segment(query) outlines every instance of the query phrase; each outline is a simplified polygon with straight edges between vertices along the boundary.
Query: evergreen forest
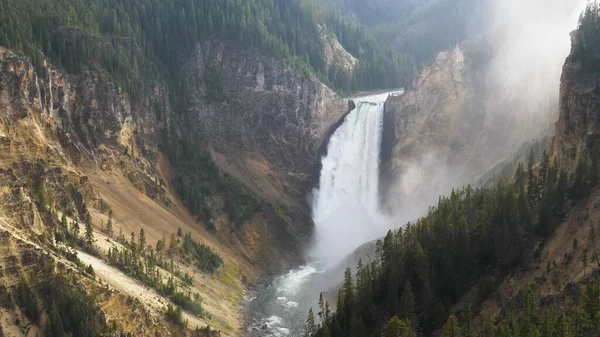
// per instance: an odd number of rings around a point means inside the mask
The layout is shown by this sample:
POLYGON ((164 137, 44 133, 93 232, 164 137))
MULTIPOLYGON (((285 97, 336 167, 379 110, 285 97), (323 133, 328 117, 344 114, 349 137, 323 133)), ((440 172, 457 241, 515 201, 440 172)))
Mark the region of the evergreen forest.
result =
POLYGON ((145 79, 155 78, 159 74, 170 80, 180 56, 191 50, 196 43, 211 39, 217 39, 254 49, 283 60, 298 70, 315 76, 341 91, 353 91, 404 86, 417 70, 414 61, 406 55, 395 52, 380 42, 358 22, 313 0, 260 0, 252 1, 230 0, 126 0, 92 1, 74 0, 59 1, 47 0, 8 0, 0 2, 0 45, 25 52, 35 63, 40 64, 43 52, 52 62, 75 74, 84 67, 97 65, 107 70, 134 94, 144 89, 145 79), (351 72, 336 66, 328 66, 325 61, 324 44, 327 39, 336 37, 348 52, 359 60, 358 66, 351 72))

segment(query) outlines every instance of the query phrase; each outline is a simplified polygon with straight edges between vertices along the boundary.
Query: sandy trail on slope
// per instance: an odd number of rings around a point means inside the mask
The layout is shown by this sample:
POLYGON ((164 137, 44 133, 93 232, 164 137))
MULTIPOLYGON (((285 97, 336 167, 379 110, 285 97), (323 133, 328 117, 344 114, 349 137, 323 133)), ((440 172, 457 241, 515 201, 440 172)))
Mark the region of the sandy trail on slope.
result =
MULTIPOLYGON (((207 245, 224 259, 224 267, 214 274, 206 274, 184 265, 180 265, 182 273, 186 272, 195 277, 191 292, 198 292, 202 297, 202 305, 212 316, 210 326, 221 331, 223 336, 235 336, 243 325, 243 314, 240 310, 243 296, 242 274, 252 279, 253 268, 247 260, 234 252, 229 242, 221 242, 194 219, 176 197, 172 196, 173 204, 167 207, 151 199, 135 188, 127 178, 118 173, 95 170, 86 172, 96 192, 110 208, 113 213, 113 228, 115 236, 122 230, 128 241, 132 231, 138 237, 139 230, 144 227, 147 243, 155 247, 157 240, 164 238, 168 241, 171 233, 176 233, 179 227, 183 233, 191 232, 193 238, 207 245)), ((121 246, 113 240, 107 242, 101 232, 101 223, 106 224, 108 217, 90 206, 89 210, 96 228, 97 243, 104 256, 110 246, 121 246)), ((79 231, 84 234, 83 228, 79 231)))
MULTIPOLYGON (((108 283, 109 286, 137 299, 146 306, 148 310, 158 315, 162 315, 168 302, 163 299, 157 292, 128 276, 116 268, 109 265, 103 261, 84 252, 77 250, 77 256, 86 266, 91 264, 94 269, 96 276, 108 283)), ((208 323, 183 311, 183 317, 188 320, 188 326, 192 328, 205 326, 208 323)))

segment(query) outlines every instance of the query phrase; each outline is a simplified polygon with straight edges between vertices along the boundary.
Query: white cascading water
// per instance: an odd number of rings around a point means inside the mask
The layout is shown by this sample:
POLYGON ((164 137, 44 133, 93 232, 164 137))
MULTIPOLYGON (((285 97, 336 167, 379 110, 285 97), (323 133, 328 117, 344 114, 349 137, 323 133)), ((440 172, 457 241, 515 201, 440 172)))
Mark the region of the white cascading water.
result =
MULTIPOLYGON (((380 148, 383 122, 384 102, 389 94, 384 94, 354 99, 357 107, 348 114, 329 140, 327 155, 322 158, 322 164, 319 187, 312 192, 312 211, 315 228, 314 242, 308 253, 311 264, 291 271, 277 278, 270 284, 263 288, 257 296, 249 301, 253 321, 248 330, 248 335, 254 337, 272 336, 277 337, 301 337, 308 310, 316 305, 317 293, 334 284, 324 285, 318 276, 327 268, 337 263, 363 243, 370 241, 382 236, 389 227, 389 223, 379 211, 379 178, 380 148)), ((329 282, 337 282, 342 280, 329 280, 329 282)))
MULTIPOLYGON (((313 243, 307 255, 312 264, 299 268, 279 277, 261 290, 257 297, 250 300, 250 309, 253 321, 248 330, 248 335, 255 337, 263 336, 290 337, 301 336, 308 309, 315 306, 318 292, 324 290, 322 282, 317 276, 326 269, 336 264, 360 245, 382 236, 389 227, 389 223, 379 211, 379 169, 384 107, 384 103, 389 93, 353 99, 357 107, 350 112, 329 140, 327 155, 322 158, 319 187, 312 192, 312 210, 315 232, 313 243)), ((329 280, 335 282, 341 280, 329 280)))
POLYGON ((384 106, 384 102, 389 94, 356 98, 356 108, 347 115, 344 122, 329 139, 327 155, 323 157, 318 190, 313 191, 312 213, 315 226, 314 246, 308 255, 322 262, 326 267, 338 262, 363 243, 379 238, 388 227, 386 219, 379 210, 379 168, 384 106))

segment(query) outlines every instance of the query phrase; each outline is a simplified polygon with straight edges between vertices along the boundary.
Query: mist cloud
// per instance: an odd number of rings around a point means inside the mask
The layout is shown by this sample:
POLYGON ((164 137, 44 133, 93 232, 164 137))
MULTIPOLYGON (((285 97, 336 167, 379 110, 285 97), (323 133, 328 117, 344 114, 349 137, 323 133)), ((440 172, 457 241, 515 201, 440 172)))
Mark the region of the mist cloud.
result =
POLYGON ((483 106, 479 109, 473 109, 468 113, 480 113, 484 115, 483 129, 472 131, 480 134, 478 141, 461 162, 449 164, 443 148, 448 144, 439 144, 422 149, 422 153, 413 154, 410 158, 397 158, 395 185, 386 196, 387 211, 393 215, 397 225, 424 215, 430 206, 436 203, 439 196, 449 194, 453 187, 459 187, 469 182, 475 183, 474 178, 521 147, 524 143, 536 138, 551 128, 557 117, 560 78, 563 64, 570 51, 569 33, 577 27, 578 18, 585 6, 587 0, 492 0, 489 12, 485 13, 488 24, 484 38, 491 57, 484 69, 470 69, 482 74, 484 87, 479 94, 484 95, 483 106), (484 160, 468 160, 480 157, 488 157, 484 160))
MULTIPOLYGON (((587 0, 494 0, 492 8, 490 47, 494 55, 490 65, 487 82, 488 86, 488 95, 494 99, 487 105, 491 110, 491 116, 501 113, 514 120, 524 128, 543 127, 542 123, 553 122, 556 118, 558 99, 560 78, 563 64, 570 51, 569 33, 577 27, 578 18, 585 6, 587 0), (494 111, 493 104, 512 102, 513 108, 504 108, 505 111, 494 111)), ((488 121, 496 121, 493 117, 488 121)), ((505 107, 506 103, 499 105, 505 107)))

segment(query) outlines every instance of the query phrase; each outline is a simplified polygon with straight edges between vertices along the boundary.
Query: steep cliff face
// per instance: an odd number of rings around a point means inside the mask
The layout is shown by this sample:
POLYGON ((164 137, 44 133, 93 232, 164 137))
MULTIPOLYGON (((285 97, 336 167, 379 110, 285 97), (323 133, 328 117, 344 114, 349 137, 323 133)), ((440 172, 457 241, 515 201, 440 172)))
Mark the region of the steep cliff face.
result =
POLYGON ((450 188, 471 181, 519 149, 526 143, 536 139, 547 138, 556 109, 552 107, 553 97, 537 96, 515 91, 510 85, 499 86, 497 77, 492 70, 493 60, 489 55, 478 59, 465 45, 460 45, 449 51, 440 53, 432 65, 425 68, 401 96, 390 97, 386 103, 386 118, 395 123, 395 128, 386 132, 386 138, 392 139, 392 153, 384 171, 384 188, 392 204, 398 199, 393 196, 420 195, 431 195, 421 206, 426 208, 439 194, 448 192, 450 188))
MULTIPOLYGON (((384 130, 385 147, 390 154, 383 167, 383 182, 382 187, 389 207, 395 207, 404 203, 406 197, 411 196, 415 201, 415 208, 421 210, 434 201, 437 196, 454 184, 462 182, 471 172, 471 160, 482 160, 474 154, 480 143, 479 139, 484 119, 477 83, 479 79, 470 71, 462 48, 457 47, 449 51, 440 53, 434 63, 423 70, 421 74, 402 95, 389 97, 386 103, 386 122, 393 122, 394 127, 384 130)), ((418 211, 412 216, 418 216, 418 211)))
POLYGON ((329 126, 339 119, 347 111, 347 103, 326 86, 311 76, 300 75, 281 62, 263 55, 214 41, 196 47, 188 63, 184 66, 185 80, 185 101, 195 120, 198 131, 208 143, 213 157, 221 169, 242 181, 260 195, 277 204, 281 204, 306 223, 291 227, 309 227, 308 211, 305 196, 317 155, 317 151, 329 126))
POLYGON ((577 46, 581 42, 577 31, 571 32, 572 51, 564 64, 560 88, 560 111, 558 120, 555 125, 555 136, 553 142, 552 151, 558 166, 570 173, 574 172, 577 163, 584 152, 589 156, 591 151, 598 151, 600 138, 600 117, 598 113, 600 109, 600 95, 597 75, 583 69, 581 62, 574 57, 574 53, 577 46))
POLYGON ((566 213, 557 226, 554 235, 542 244, 534 262, 537 266, 512 275, 503 280, 494 299, 489 299, 485 305, 485 310, 499 310, 505 302, 504 298, 518 296, 519 292, 534 283, 540 295, 554 295, 578 285, 584 284, 597 273, 597 266, 588 262, 588 253, 595 245, 595 229, 600 220, 600 192, 596 180, 585 177, 580 182, 577 168, 583 157, 587 157, 587 168, 582 169, 584 175, 596 175, 597 167, 592 158, 597 155, 600 148, 598 143, 600 132, 599 116, 600 107, 599 74, 589 68, 591 62, 578 54, 584 51, 579 48, 583 42, 580 28, 570 33, 571 51, 562 68, 559 96, 559 112, 555 127, 555 134, 551 141, 550 150, 551 159, 558 169, 566 171, 569 177, 572 193, 563 200, 566 213), (581 187, 578 183, 590 189, 589 193, 581 195, 578 191, 581 187), (551 265, 561 267, 557 268, 547 268, 551 265))
POLYGON ((118 167, 143 191, 154 198, 168 203, 155 162, 157 156, 156 145, 156 134, 170 114, 166 91, 159 83, 148 90, 148 95, 132 98, 102 72, 89 70, 77 76, 67 75, 47 64, 41 70, 43 77, 23 58, 9 51, 1 53, 0 90, 0 131, 2 139, 2 156, 0 164, 8 175, 13 175, 16 180, 23 179, 30 190, 41 189, 53 191, 45 202, 50 207, 62 209, 72 207, 82 221, 88 216, 83 195, 87 181, 84 170, 96 168, 107 170, 118 167))
POLYGON ((414 80, 411 87, 403 95, 389 98, 386 103, 387 113, 395 115, 395 123, 396 145, 394 150, 396 154, 395 159, 401 161, 426 152, 430 149, 450 162, 460 161, 459 157, 470 150, 476 144, 474 131, 481 128, 474 123, 481 123, 481 118, 477 119, 476 111, 472 111, 471 104, 474 97, 472 90, 474 85, 469 75, 462 48, 457 47, 451 51, 440 53, 433 65, 424 69, 420 76, 414 80))

